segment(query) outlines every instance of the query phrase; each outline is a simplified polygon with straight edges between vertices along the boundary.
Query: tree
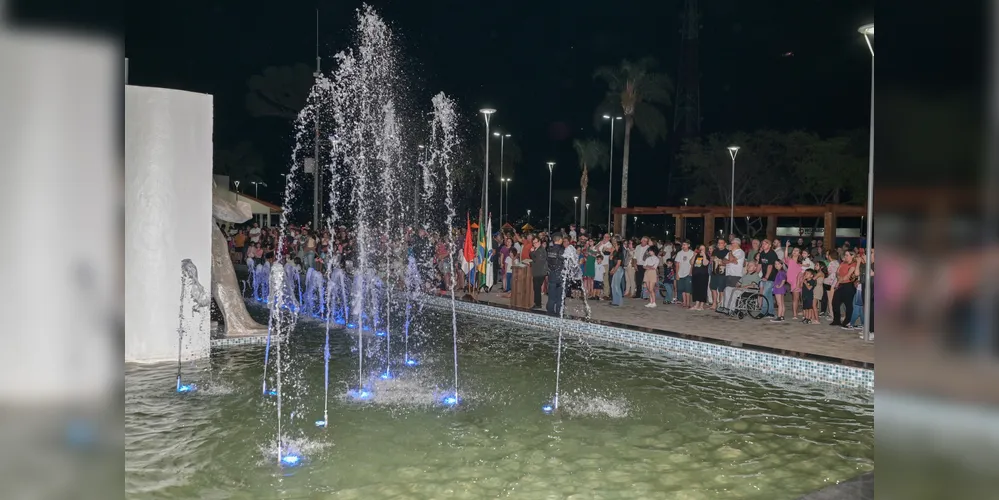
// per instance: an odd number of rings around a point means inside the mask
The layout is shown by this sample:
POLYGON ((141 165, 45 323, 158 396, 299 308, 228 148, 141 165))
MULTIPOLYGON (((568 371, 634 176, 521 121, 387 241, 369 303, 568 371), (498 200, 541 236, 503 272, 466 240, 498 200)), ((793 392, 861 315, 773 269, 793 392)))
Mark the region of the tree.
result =
POLYGON ((856 143, 867 140, 859 133, 841 137, 822 138, 815 133, 800 131, 784 132, 763 130, 750 133, 716 134, 684 141, 677 159, 680 172, 686 178, 692 204, 728 206, 732 201, 732 161, 727 150, 728 145, 736 144, 740 146, 735 167, 734 202, 739 205, 802 204, 822 205, 863 199, 866 185, 866 152, 856 143))
MULTIPOLYGON (((628 181, 631 131, 636 127, 651 147, 658 141, 666 137, 668 129, 663 109, 671 104, 672 82, 666 74, 654 71, 657 64, 655 60, 647 57, 635 62, 625 60, 617 67, 606 66, 596 69, 594 77, 603 80, 607 86, 607 91, 604 101, 601 105, 601 109, 621 109, 625 120, 624 142, 621 189, 621 207, 628 207, 628 181)), ((617 223, 623 237, 625 227, 623 214, 617 223)))
POLYGON ((213 170, 216 174, 227 175, 234 181, 238 180, 246 186, 251 182, 260 182, 264 167, 264 160, 249 141, 242 141, 232 148, 226 149, 216 149, 214 153, 213 170))
MULTIPOLYGON (((580 182, 581 192, 581 201, 580 206, 585 207, 587 200, 587 192, 589 177, 589 170, 592 168, 601 168, 607 165, 608 154, 607 147, 600 141, 591 138, 583 140, 578 139, 574 140, 573 145, 577 155, 581 172, 580 182)), ((586 211, 582 209, 580 219, 581 225, 585 227, 588 222, 586 219, 586 211)))
POLYGON ((289 120, 294 120, 305 105, 314 81, 313 70, 304 64, 300 63, 293 66, 268 67, 259 75, 255 75, 249 78, 247 84, 249 89, 246 95, 246 106, 251 115, 255 117, 277 117, 289 120))

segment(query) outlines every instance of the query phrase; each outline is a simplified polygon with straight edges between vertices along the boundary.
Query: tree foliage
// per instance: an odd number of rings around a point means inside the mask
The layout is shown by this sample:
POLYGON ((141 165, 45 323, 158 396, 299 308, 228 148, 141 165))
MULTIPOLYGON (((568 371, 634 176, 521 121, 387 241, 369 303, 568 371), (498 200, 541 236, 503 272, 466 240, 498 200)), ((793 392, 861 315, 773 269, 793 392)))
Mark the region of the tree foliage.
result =
POLYGON ((858 144, 860 134, 826 138, 804 131, 781 132, 770 130, 763 130, 752 133, 716 134, 684 141, 678 156, 678 168, 688 181, 690 203, 704 205, 729 205, 732 191, 732 160, 727 149, 729 145, 740 145, 735 168, 735 203, 743 205, 792 204, 822 204, 838 202, 862 202, 866 197, 866 148, 862 151, 858 144))
POLYGON ((248 90, 246 96, 246 108, 253 117, 277 117, 289 120, 294 120, 305 105, 314 81, 313 70, 307 65, 300 63, 293 66, 269 67, 264 69, 262 74, 252 76, 247 80, 248 90))

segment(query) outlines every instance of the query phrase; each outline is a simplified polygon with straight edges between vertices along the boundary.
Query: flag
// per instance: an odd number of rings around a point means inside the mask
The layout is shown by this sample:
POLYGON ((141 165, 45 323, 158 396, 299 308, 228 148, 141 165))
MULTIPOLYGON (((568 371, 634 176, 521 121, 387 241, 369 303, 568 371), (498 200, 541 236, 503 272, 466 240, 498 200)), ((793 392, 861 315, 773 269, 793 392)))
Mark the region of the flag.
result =
POLYGON ((487 245, 489 239, 488 234, 488 229, 485 224, 480 221, 478 232, 476 254, 475 260, 476 268, 476 272, 478 275, 478 282, 475 286, 484 286, 484 274, 485 274, 488 262, 487 245))
POLYGON ((493 249, 493 242, 491 220, 487 220, 486 240, 486 253, 487 257, 486 262, 485 282, 484 284, 487 289, 491 288, 493 286, 495 277, 494 267, 492 259, 493 249))
POLYGON ((476 254, 472 236, 472 231, 469 214, 466 213, 467 220, 465 237, 462 254, 463 260, 462 267, 463 271, 467 274, 475 260, 476 254))

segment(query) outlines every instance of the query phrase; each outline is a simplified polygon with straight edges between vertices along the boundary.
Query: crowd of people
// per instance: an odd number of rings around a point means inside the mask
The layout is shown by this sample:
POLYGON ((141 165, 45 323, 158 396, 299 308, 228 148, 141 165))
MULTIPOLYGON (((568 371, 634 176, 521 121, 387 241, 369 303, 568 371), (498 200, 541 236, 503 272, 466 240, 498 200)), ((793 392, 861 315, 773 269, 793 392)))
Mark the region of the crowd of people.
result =
MULTIPOLYGON (((530 286, 533 290, 533 308, 542 309, 542 296, 547 296, 546 311, 556 315, 566 299, 609 300, 609 307, 622 307, 626 300, 642 301, 647 309, 672 304, 681 309, 698 310, 712 309, 720 313, 733 313, 742 291, 759 291, 762 315, 773 322, 798 321, 816 326, 829 317, 829 325, 849 330, 862 329, 864 293, 868 292, 865 269, 869 262, 874 282, 874 251, 869 257, 846 242, 840 247, 824 249, 821 239, 776 240, 741 238, 734 235, 710 245, 692 245, 689 241, 649 237, 623 239, 608 233, 596 237, 573 225, 566 230, 548 232, 519 232, 507 227, 493 235, 493 248, 488 257, 492 264, 494 288, 509 296, 514 286, 515 267, 529 267, 530 286)), ((331 263, 349 272, 357 257, 356 238, 346 227, 317 231, 307 227, 289 227, 283 246, 278 244, 278 228, 260 228, 255 222, 249 227, 233 227, 227 231, 234 261, 279 261, 291 271, 320 276, 331 263)), ((447 239, 423 229, 406 229, 403 237, 393 240, 382 234, 374 251, 373 263, 387 263, 395 257, 405 269, 407 256, 415 258, 424 292, 448 292, 453 284, 457 290, 474 296, 485 289, 477 274, 477 262, 467 260, 459 243, 464 235, 457 230, 449 247, 447 239)))

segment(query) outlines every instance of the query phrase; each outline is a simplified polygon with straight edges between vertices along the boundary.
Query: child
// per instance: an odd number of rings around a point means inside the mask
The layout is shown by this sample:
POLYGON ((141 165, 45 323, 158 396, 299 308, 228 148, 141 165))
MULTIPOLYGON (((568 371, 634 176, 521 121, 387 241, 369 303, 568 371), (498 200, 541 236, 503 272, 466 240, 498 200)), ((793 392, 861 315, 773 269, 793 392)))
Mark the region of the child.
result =
POLYGON ((815 299, 814 294, 818 282, 813 271, 809 269, 804 271, 803 275, 802 290, 802 307, 804 319, 801 321, 806 324, 818 324, 817 309, 817 303, 815 299))
POLYGON ((784 262, 779 259, 774 262, 774 267, 777 271, 774 281, 773 290, 774 298, 777 311, 777 317, 771 319, 771 322, 783 322, 785 310, 784 297, 787 286, 787 273, 784 267, 784 262))
POLYGON ((602 291, 604 287, 604 272, 606 271, 607 265, 602 254, 597 256, 596 256, 594 280, 594 295, 597 300, 603 300, 602 291))
POLYGON ((825 304, 824 299, 825 289, 826 267, 823 262, 819 261, 816 265, 814 272, 814 277, 817 285, 813 291, 815 304, 814 306, 816 318, 823 305, 825 304))
POLYGON ((663 282, 665 290, 663 293, 664 295, 664 303, 669 304, 676 304, 676 299, 675 294, 676 286, 675 288, 676 277, 674 261, 672 258, 667 258, 663 268, 663 282))

